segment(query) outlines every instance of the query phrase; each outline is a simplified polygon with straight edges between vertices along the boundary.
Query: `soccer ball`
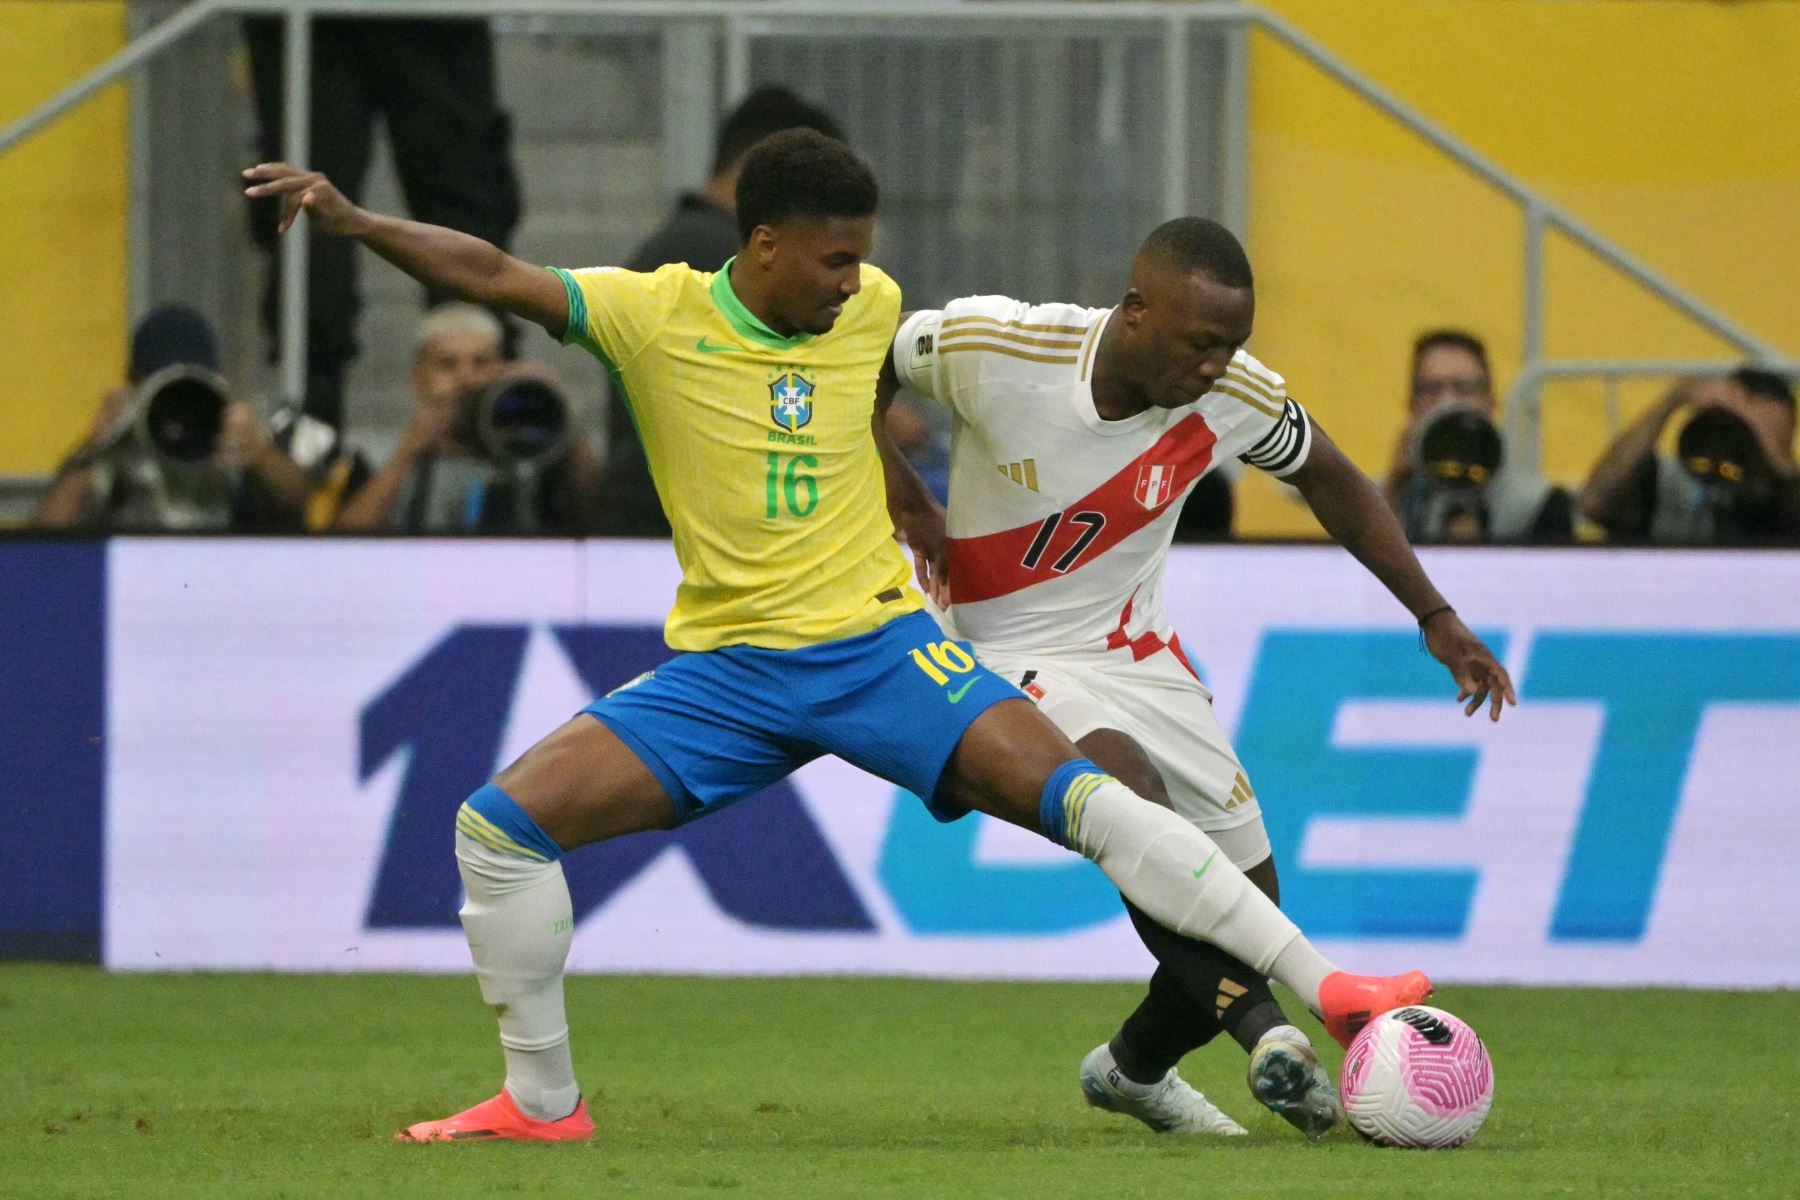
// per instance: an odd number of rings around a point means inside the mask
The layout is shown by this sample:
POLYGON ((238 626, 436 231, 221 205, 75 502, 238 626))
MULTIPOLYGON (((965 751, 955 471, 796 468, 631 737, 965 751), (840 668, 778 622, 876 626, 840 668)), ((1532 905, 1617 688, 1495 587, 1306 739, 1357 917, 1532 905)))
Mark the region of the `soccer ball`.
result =
POLYGON ((1343 1108, 1351 1126, 1363 1137, 1380 1145, 1413 1148, 1445 1148, 1459 1146, 1471 1139, 1483 1124, 1493 1101, 1493 1073, 1490 1058, 1480 1039, 1466 1023, 1441 1009, 1416 1005, 1393 1010, 1371 1021, 1354 1039, 1344 1061, 1341 1078, 1343 1108))

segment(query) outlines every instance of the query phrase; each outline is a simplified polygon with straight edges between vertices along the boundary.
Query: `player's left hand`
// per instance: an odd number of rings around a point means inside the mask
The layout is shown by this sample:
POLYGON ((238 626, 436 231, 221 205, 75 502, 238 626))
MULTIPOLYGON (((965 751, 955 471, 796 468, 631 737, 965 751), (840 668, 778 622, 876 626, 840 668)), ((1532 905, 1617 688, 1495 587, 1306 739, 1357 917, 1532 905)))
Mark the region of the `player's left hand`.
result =
POLYGON ((915 576, 921 590, 940 608, 947 609, 950 603, 949 583, 947 519, 945 509, 933 501, 928 501, 906 516, 899 531, 912 552, 915 564, 915 576))
POLYGON ((1490 720, 1499 721, 1503 703, 1516 706, 1517 698, 1510 676, 1491 651, 1463 622, 1455 612, 1448 610, 1428 620, 1424 630, 1427 651, 1450 671, 1459 688, 1458 701, 1465 701, 1465 716, 1472 716, 1486 703, 1489 707, 1490 720))
POLYGON ((921 587, 939 609, 947 610, 951 603, 947 549, 941 549, 930 559, 915 554, 916 570, 920 577, 921 587))

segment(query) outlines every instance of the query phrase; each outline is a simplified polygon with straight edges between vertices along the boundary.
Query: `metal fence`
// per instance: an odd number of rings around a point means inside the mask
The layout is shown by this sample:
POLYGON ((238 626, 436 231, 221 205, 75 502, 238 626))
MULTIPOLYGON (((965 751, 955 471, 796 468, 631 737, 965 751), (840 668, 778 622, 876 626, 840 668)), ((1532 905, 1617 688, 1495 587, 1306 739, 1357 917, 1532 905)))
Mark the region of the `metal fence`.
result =
MULTIPOLYGON (((1252 29, 1273 37, 1519 205, 1523 219, 1522 370, 1508 403, 1509 442, 1522 466, 1539 460, 1539 392, 1545 379, 1660 374, 1639 360, 1553 361, 1543 356, 1544 237, 1555 230, 1758 362, 1795 373, 1799 365, 1496 166, 1277 15, 1242 3, 1063 3, 1056 0, 928 0, 900 5, 866 0, 198 0, 139 0, 140 35, 122 53, 0 133, 1 154, 124 73, 157 62, 134 99, 133 310, 140 311, 165 287, 242 318, 255 283, 247 250, 221 262, 217 223, 235 219, 224 193, 188 196, 195 174, 238 162, 247 139, 244 106, 219 82, 235 15, 280 15, 287 21, 286 139, 292 159, 308 158, 309 35, 316 18, 475 16, 492 18, 502 38, 503 87, 519 123, 536 240, 518 249, 541 261, 615 262, 655 220, 669 192, 704 176, 717 114, 757 83, 785 82, 836 111, 884 182, 882 260, 917 299, 929 303, 974 290, 1103 302, 1115 294, 1135 236, 1167 214, 1207 212, 1242 230, 1248 181, 1246 39, 1252 29), (538 213, 547 196, 561 209, 538 213)), ((305 223, 284 241, 281 390, 297 397, 304 375, 305 223)))

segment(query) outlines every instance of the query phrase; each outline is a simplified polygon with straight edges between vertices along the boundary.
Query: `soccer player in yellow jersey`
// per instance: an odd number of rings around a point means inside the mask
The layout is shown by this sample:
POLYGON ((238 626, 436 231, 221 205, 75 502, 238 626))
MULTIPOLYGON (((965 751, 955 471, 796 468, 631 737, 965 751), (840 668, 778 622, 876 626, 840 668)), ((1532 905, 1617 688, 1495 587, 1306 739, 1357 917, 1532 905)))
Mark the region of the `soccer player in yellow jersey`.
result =
POLYGON ((1203 832, 1099 770, 1018 691, 983 667, 923 612, 888 512, 874 396, 900 311, 899 288, 867 259, 879 191, 870 170, 842 144, 806 129, 770 136, 746 157, 736 192, 741 251, 716 275, 677 265, 646 274, 610 269, 563 271, 529 265, 470 235, 361 210, 320 174, 269 163, 245 171, 249 195, 281 197, 283 230, 304 210, 318 235, 354 237, 433 289, 520 315, 603 359, 632 407, 684 573, 666 631, 674 659, 587 707, 467 799, 456 816, 456 852, 467 898, 461 914, 483 996, 497 1013, 507 1079, 498 1095, 451 1117, 414 1124, 398 1136, 408 1141, 581 1140, 594 1132, 573 1069, 561 987, 573 916, 560 856, 592 842, 689 821, 756 791, 821 754, 834 754, 911 790, 943 821, 976 810, 1028 828, 1093 859, 1127 897, 1170 931, 1212 942, 1293 989, 1344 1043, 1369 1016, 1425 998, 1431 986, 1420 972, 1384 978, 1349 975, 1326 960, 1203 832))

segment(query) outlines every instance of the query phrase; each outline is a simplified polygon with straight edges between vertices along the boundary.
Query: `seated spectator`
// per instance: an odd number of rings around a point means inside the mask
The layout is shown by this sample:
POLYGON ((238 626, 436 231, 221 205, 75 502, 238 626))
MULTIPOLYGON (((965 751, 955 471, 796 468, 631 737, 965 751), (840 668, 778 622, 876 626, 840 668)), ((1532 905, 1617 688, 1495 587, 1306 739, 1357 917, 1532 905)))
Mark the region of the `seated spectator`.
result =
POLYGON ((1507 464, 1504 441, 1495 422, 1497 404, 1484 343, 1464 331, 1440 330, 1424 334, 1413 344, 1408 424, 1398 440, 1385 484, 1386 495, 1413 541, 1498 541, 1563 542, 1573 537, 1573 506, 1568 490, 1550 485, 1534 473, 1507 464))
POLYGON ((126 383, 106 393, 85 441, 61 465, 30 523, 35 528, 110 532, 185 531, 270 532, 300 530, 313 483, 288 452, 295 436, 315 434, 309 419, 290 413, 274 432, 263 427, 250 404, 233 398, 225 381, 216 374, 218 359, 214 334, 204 318, 189 308, 172 304, 150 312, 134 331, 126 383))
POLYGON ((461 303, 441 305, 421 323, 411 376, 415 411, 394 452, 343 505, 332 527, 340 531, 427 533, 546 533, 578 536, 593 531, 600 505, 601 466, 555 373, 541 365, 502 362, 503 327, 488 310, 461 303))
MULTIPOLYGON (((664 225, 632 253, 626 264, 630 270, 651 271, 670 263, 683 262, 702 271, 719 271, 737 251, 741 240, 736 221, 735 189, 744 159, 751 147, 768 135, 795 127, 809 128, 841 140, 842 133, 830 116, 785 88, 771 85, 754 91, 742 101, 719 128, 711 176, 699 191, 682 195, 664 225)), ((634 537, 669 537, 670 529, 653 485, 642 446, 625 404, 616 395, 609 407, 607 424, 606 507, 600 531, 608 535, 634 537)))
POLYGON ((1671 543, 1710 543, 1800 539, 1800 465, 1795 461, 1796 396, 1785 377, 1746 366, 1729 376, 1683 380, 1613 440, 1580 493, 1581 511, 1615 538, 1671 543), (1655 448, 1670 420, 1682 408, 1694 410, 1678 436, 1675 455, 1658 454, 1655 448))

